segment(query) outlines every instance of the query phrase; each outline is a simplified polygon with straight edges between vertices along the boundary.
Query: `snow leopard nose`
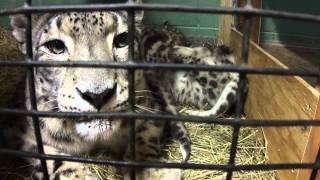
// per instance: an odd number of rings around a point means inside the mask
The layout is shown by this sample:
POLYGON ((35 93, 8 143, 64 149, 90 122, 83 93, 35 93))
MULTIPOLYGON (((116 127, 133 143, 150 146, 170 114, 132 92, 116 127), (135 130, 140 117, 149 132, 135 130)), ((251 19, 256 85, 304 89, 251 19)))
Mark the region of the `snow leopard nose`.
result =
POLYGON ((100 110, 105 103, 111 98, 114 93, 116 89, 116 85, 115 84, 113 88, 108 88, 104 90, 104 91, 100 93, 96 93, 88 91, 82 92, 78 89, 80 88, 76 88, 77 91, 82 98, 93 106, 98 110, 100 110))

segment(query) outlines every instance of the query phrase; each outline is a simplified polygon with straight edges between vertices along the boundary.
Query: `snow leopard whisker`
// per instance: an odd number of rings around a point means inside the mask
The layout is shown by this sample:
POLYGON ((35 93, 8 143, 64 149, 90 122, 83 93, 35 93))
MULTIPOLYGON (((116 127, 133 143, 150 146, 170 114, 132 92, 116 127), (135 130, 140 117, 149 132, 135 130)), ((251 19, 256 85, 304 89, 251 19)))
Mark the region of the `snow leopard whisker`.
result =
POLYGON ((46 101, 44 102, 36 104, 40 106, 42 105, 45 105, 51 102, 57 101, 57 99, 53 99, 51 100, 46 101))
POLYGON ((159 110, 155 109, 141 105, 136 104, 135 107, 140 108, 142 110, 148 111, 149 112, 162 112, 159 110))
MULTIPOLYGON (((49 109, 46 109, 46 111, 51 111, 58 110, 59 109, 58 105, 57 107, 53 107, 49 109)), ((57 111, 56 111, 54 112, 59 112, 57 111)))

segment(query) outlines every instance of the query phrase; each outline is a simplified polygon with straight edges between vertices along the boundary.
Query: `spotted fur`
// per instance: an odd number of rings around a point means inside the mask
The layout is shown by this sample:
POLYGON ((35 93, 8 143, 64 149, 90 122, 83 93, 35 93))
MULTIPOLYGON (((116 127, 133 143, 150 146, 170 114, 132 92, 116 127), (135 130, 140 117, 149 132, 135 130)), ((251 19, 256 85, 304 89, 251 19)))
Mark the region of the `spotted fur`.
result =
MULTIPOLYGON (((73 13, 61 14, 47 14, 33 17, 33 50, 34 58, 38 61, 49 61, 53 60, 62 61, 110 61, 123 62, 127 61, 128 52, 127 31, 127 15, 123 12, 103 12, 73 13)), ((34 69, 37 107, 41 111, 66 112, 118 112, 128 110, 128 90, 127 71, 122 69, 90 68, 63 68, 39 67, 34 69)), ((98 151, 111 154, 116 159, 128 159, 128 129, 129 123, 124 119, 96 119, 40 118, 41 132, 47 153, 52 154, 89 155, 98 151)), ((135 127, 136 131, 136 160, 145 161, 160 160, 161 144, 166 128, 170 126, 172 136, 182 144, 183 150, 183 160, 186 161, 190 157, 191 142, 184 125, 179 122, 172 122, 168 124, 164 121, 136 119, 135 127)), ((137 112, 149 112, 153 113, 164 112, 164 108, 157 102, 153 100, 152 94, 146 83, 143 71, 139 70, 135 72, 136 103, 135 108, 137 112)), ((85 179, 93 179, 92 175, 86 167, 78 163, 48 161, 50 178, 57 179, 76 179, 80 176, 85 179)), ((25 40, 24 35, 26 24, 25 16, 12 16, 11 21, 13 28, 13 34, 20 44, 21 51, 25 53, 25 40)), ((22 149, 28 151, 37 151, 35 144, 32 125, 28 125, 26 132, 23 136, 25 140, 22 149)), ((32 161, 35 167, 33 173, 34 178, 42 179, 42 175, 39 167, 39 161, 32 161)), ((138 24, 136 31, 138 36, 148 36, 148 34, 142 34, 138 24)), ((139 57, 140 47, 136 46, 135 50, 139 57)), ((30 105, 30 101, 27 96, 26 104, 30 105)), ((138 37, 135 44, 139 44, 138 37)))
MULTIPOLYGON (((155 71, 147 71, 147 76, 146 77, 150 87, 153 87, 154 91, 158 93, 166 106, 166 110, 174 114, 177 114, 177 106, 183 104, 189 104, 198 109, 194 109, 185 111, 188 115, 205 116, 219 116, 226 112, 234 102, 237 93, 239 77, 237 73, 206 71, 180 71, 159 70, 155 71)), ((209 49, 206 47, 189 47, 178 45, 175 43, 177 39, 170 36, 170 33, 165 34, 160 32, 161 30, 145 28, 143 32, 145 34, 151 34, 147 37, 142 37, 141 43, 145 45, 142 51, 146 62, 153 63, 168 63, 208 65, 213 66, 226 65, 226 66, 235 64, 231 49, 226 46, 218 46, 213 49, 209 49)))
MULTIPOLYGON (((33 49, 34 59, 41 61, 49 61, 53 60, 64 61, 110 61, 123 62, 127 61, 128 50, 127 37, 127 15, 123 12, 103 12, 73 13, 62 14, 48 14, 33 17, 33 49)), ((39 67, 34 69, 35 77, 35 84, 38 110, 43 111, 66 112, 118 112, 128 110, 128 90, 127 71, 122 69, 88 68, 59 68, 39 67)), ((167 112, 177 114, 177 103, 189 103, 206 111, 193 110, 186 113, 204 116, 221 114, 233 103, 236 92, 238 76, 232 73, 169 71, 147 71, 137 70, 135 74, 135 82, 136 98, 135 111, 140 112, 162 113, 167 112)), ((69 155, 89 155, 96 152, 108 152, 116 159, 128 159, 128 122, 124 119, 94 119, 40 118, 41 131, 46 153, 69 155)), ((233 58, 230 50, 223 46, 210 50, 204 47, 187 47, 182 36, 174 36, 170 28, 165 27, 157 30, 151 28, 143 27, 138 24, 136 31, 135 59, 141 62, 203 64, 210 65, 233 64, 233 58)), ((171 122, 137 119, 135 124, 136 134, 136 160, 149 161, 160 160, 161 140, 169 127, 172 137, 180 142, 185 162, 189 157, 191 149, 191 141, 182 122, 171 122)), ((50 179, 94 179, 93 175, 84 164, 66 162, 48 161, 50 179)), ((24 34, 27 20, 22 16, 15 16, 10 18, 13 28, 13 34, 20 44, 21 51, 25 53, 25 39, 24 34)), ((32 125, 28 125, 24 136, 23 150, 30 151, 36 151, 32 125)), ((34 178, 42 178, 40 171, 39 161, 32 161, 35 167, 33 173, 34 178)), ((30 105, 30 101, 27 96, 26 104, 30 105)))

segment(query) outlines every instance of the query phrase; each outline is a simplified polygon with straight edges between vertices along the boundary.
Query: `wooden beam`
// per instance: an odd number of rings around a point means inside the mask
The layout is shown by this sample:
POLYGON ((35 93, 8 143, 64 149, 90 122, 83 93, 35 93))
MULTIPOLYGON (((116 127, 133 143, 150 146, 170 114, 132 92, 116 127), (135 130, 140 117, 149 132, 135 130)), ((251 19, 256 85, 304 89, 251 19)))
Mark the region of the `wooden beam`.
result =
MULTIPOLYGON (((319 151, 320 145, 320 135, 319 137, 320 127, 318 126, 313 126, 315 127, 311 127, 311 130, 308 143, 306 147, 302 161, 304 163, 313 163, 316 159, 319 151)), ((297 180, 304 179, 309 179, 309 178, 311 174, 312 170, 307 169, 305 170, 299 170, 297 178, 297 180)), ((314 119, 320 119, 320 99, 318 102, 316 113, 314 119)), ((320 92, 320 82, 318 82, 316 89, 320 92)))
MULTIPOLYGON (((313 119, 318 116, 319 106, 318 107, 320 94, 316 89, 312 87, 301 78, 296 76, 282 76, 260 75, 248 75, 249 86, 248 93, 245 105, 245 113, 247 118, 260 119, 289 119, 293 120, 298 119, 313 119)), ((262 128, 266 138, 267 148, 267 154, 271 163, 299 163, 305 160, 314 160, 313 151, 318 150, 317 145, 319 139, 314 133, 318 130, 308 127, 284 127, 280 128, 274 127, 262 128), (306 154, 312 151, 312 154, 306 154)), ((276 68, 287 69, 287 67, 270 54, 265 51, 251 40, 249 48, 249 66, 259 68, 276 68)), ((231 30, 231 46, 234 50, 236 59, 240 59, 241 53, 242 34, 235 30, 231 30)), ((277 172, 279 179, 284 180, 291 179, 295 180, 298 176, 298 170, 279 170, 277 172)), ((299 176, 303 179, 308 179, 308 176, 299 176)))
MULTIPOLYGON (((260 42, 260 38, 261 22, 261 18, 259 17, 254 17, 252 20, 250 39, 257 44, 261 43, 260 42)), ((237 16, 236 21, 236 28, 241 32, 244 22, 244 16, 237 16)), ((262 8, 262 0, 252 0, 252 6, 255 8, 262 8)), ((237 7, 244 7, 246 3, 246 0, 237 0, 237 7)))
MULTIPOLYGON (((221 15, 220 18, 219 32, 218 41, 219 44, 230 45, 230 35, 233 22, 234 24, 233 16, 231 15, 221 15)), ((232 0, 220 0, 220 6, 223 7, 232 7, 232 0)))

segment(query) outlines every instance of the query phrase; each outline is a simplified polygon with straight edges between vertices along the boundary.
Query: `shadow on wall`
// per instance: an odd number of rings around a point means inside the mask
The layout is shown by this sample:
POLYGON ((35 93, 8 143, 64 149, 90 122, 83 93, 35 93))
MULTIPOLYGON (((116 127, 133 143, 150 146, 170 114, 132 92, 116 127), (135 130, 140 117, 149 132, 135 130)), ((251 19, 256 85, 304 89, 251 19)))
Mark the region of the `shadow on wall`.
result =
MULTIPOLYGON (((274 55, 281 60, 281 62, 288 66, 288 67, 307 71, 309 70, 316 71, 320 71, 320 51, 319 53, 320 45, 320 24, 301 21, 296 21, 283 19, 267 18, 262 18, 262 21, 260 42, 268 44, 263 44, 265 49, 270 53, 274 55), (285 47, 271 45, 268 43, 285 45, 285 47)), ((310 14, 319 15, 320 13, 319 9, 320 5, 320 0, 314 0, 302 1, 300 0, 264 0, 262 6, 265 9, 279 10, 291 12, 307 13, 310 14)), ((314 86, 317 84, 317 79, 310 77, 304 77, 307 82, 314 86)))
MULTIPOLYGON (((320 48, 320 24, 304 22, 300 21, 295 21, 282 19, 266 18, 262 18, 261 39, 264 42, 270 42, 281 43, 285 44, 296 45, 320 48)), ((320 5, 320 0, 310 0, 306 1, 296 0, 268 0, 263 2, 262 7, 265 9, 280 10, 292 12, 308 13, 313 14, 319 15, 320 13, 319 9, 320 5)))

